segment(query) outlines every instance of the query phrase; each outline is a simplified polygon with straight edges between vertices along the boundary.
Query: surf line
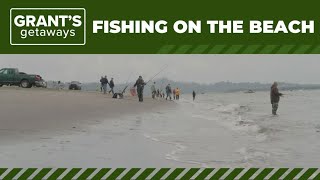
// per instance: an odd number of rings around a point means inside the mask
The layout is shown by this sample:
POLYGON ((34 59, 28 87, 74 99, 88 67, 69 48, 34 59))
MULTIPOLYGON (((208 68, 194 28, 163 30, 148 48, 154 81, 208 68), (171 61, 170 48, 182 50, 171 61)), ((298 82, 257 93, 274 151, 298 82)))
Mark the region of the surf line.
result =
POLYGON ((187 147, 179 143, 177 143, 166 141, 160 140, 151 136, 147 134, 144 134, 144 137, 152 141, 158 142, 166 144, 172 145, 176 148, 174 150, 166 154, 166 158, 167 160, 171 160, 177 162, 191 164, 195 164, 199 165, 204 168, 209 168, 210 166, 203 162, 194 161, 188 160, 182 160, 178 158, 175 155, 184 151, 187 147))

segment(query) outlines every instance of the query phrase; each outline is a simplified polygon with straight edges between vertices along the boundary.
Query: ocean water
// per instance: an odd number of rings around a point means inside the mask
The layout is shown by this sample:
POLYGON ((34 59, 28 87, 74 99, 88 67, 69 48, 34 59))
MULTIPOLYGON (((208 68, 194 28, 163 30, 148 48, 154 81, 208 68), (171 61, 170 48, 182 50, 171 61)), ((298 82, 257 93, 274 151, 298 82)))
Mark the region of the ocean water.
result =
POLYGON ((269 92, 259 92, 248 94, 240 92, 234 93, 221 93, 201 94, 196 97, 196 101, 192 101, 192 96, 184 93, 179 101, 173 101, 168 103, 176 103, 176 105, 156 108, 149 112, 124 116, 115 119, 99 120, 94 121, 90 126, 79 129, 75 129, 71 132, 58 132, 56 136, 51 136, 44 134, 35 136, 34 141, 0 146, 0 156, 2 163, 9 167, 101 167, 267 167, 318 167, 320 156, 320 110, 320 90, 313 91, 294 91, 282 92, 286 95, 280 100, 278 116, 271 115, 271 106, 269 98, 269 92))
POLYGON ((178 107, 170 110, 164 113, 155 113, 150 117, 149 121, 145 121, 146 127, 144 136, 150 140, 175 145, 174 149, 166 154, 166 159, 196 166, 209 167, 233 167, 237 166, 246 167, 263 167, 267 166, 278 167, 317 167, 319 162, 320 154, 320 144, 318 141, 320 137, 320 91, 289 91, 287 92, 282 92, 286 95, 280 101, 278 112, 278 116, 271 115, 271 106, 269 96, 269 92, 259 92, 248 94, 240 92, 234 93, 217 93, 198 95, 194 103, 190 97, 184 95, 182 99, 178 102, 178 107))

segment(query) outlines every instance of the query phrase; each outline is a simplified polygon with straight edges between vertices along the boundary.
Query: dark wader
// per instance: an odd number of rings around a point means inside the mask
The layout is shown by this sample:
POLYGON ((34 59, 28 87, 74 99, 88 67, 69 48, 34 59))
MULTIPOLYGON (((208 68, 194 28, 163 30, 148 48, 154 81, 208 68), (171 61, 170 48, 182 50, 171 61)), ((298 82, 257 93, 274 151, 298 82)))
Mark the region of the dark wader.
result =
POLYGON ((277 114, 278 106, 279 106, 280 96, 282 96, 282 93, 279 93, 279 91, 277 87, 277 86, 272 85, 271 88, 270 95, 272 107, 272 114, 275 115, 277 114))
POLYGON ((137 89, 138 97, 140 102, 143 102, 143 92, 144 86, 142 85, 138 85, 137 89))
POLYGON ((139 102, 143 102, 143 93, 144 85, 146 85, 146 84, 142 78, 141 75, 134 85, 135 88, 137 85, 137 90, 139 101, 139 102))
POLYGON ((272 114, 275 115, 277 114, 278 107, 278 103, 274 103, 276 102, 272 103, 272 114))

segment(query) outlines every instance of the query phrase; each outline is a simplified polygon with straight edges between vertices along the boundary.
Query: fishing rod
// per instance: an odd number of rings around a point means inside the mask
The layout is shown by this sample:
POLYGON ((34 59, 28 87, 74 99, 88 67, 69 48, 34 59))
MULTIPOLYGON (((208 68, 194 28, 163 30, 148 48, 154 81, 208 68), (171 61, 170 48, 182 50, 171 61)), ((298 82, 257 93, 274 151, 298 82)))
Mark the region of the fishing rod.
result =
POLYGON ((152 80, 163 71, 168 67, 167 63, 159 72, 154 75, 151 79, 146 82, 146 84, 147 84, 152 80))
POLYGON ((127 80, 125 84, 128 84, 129 80, 130 80, 131 76, 133 73, 132 71, 129 75, 127 80))
POLYGON ((129 79, 130 81, 131 76, 133 73, 132 71, 129 75, 129 76, 125 84, 125 86, 123 90, 122 89, 122 94, 123 94, 129 85, 128 86, 129 79))

